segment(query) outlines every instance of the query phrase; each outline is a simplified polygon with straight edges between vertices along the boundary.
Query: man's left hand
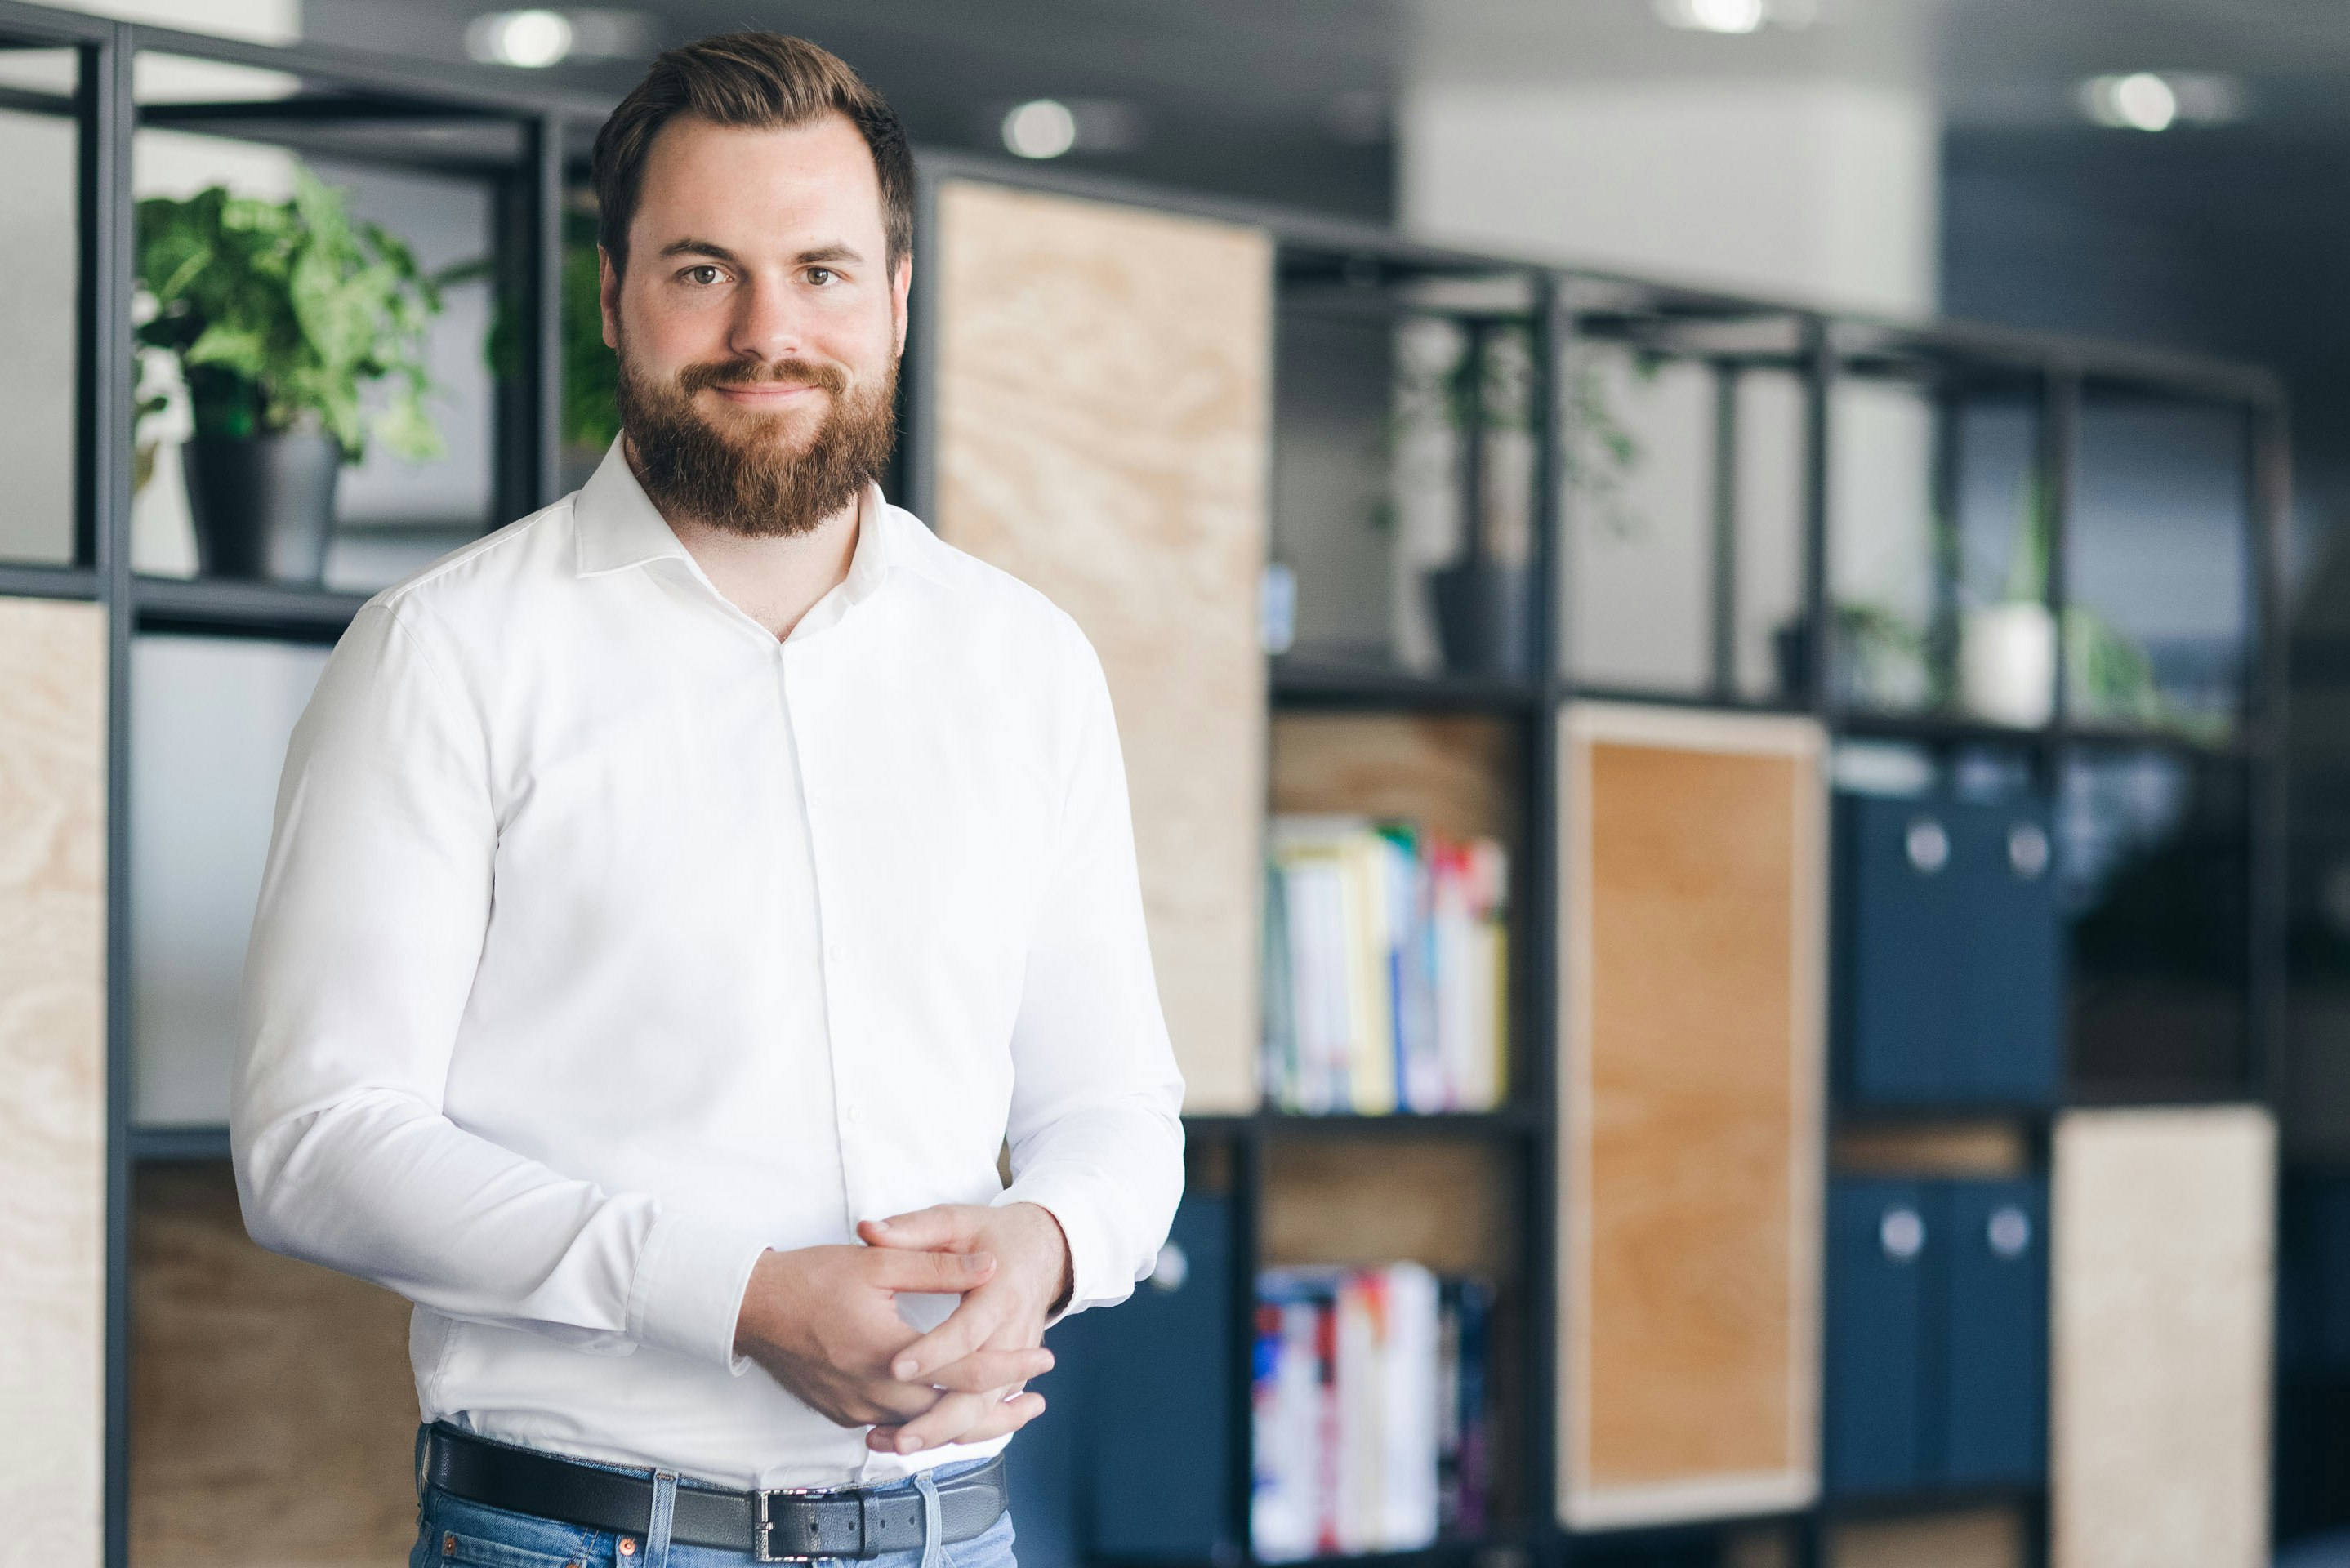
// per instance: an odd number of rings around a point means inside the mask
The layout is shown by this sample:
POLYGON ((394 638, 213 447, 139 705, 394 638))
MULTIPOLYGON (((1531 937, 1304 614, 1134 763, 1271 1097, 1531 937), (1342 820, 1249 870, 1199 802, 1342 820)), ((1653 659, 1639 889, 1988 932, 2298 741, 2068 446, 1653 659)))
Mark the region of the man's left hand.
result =
MULTIPOLYGON (((1070 1290, 1071 1259, 1059 1222, 1040 1205, 1022 1202, 998 1206, 943 1204, 858 1226, 859 1237, 871 1246, 940 1251, 993 1253, 999 1264, 988 1282, 966 1293, 948 1319, 897 1355, 890 1374, 903 1383, 934 1382, 943 1370, 981 1350, 1031 1349, 1041 1344, 1045 1321, 1070 1290)), ((868 1435, 868 1447, 877 1451, 911 1453, 949 1442, 975 1442, 1015 1429, 1042 1407, 1042 1398, 1018 1385, 983 1394, 948 1392, 929 1410, 899 1426, 875 1426, 868 1435)))

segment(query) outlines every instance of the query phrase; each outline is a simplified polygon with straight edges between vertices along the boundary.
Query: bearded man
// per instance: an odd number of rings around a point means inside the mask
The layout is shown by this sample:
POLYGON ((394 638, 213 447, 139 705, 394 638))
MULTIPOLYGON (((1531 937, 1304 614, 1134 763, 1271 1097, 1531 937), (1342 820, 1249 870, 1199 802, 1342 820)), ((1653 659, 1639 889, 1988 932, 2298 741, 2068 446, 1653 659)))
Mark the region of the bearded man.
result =
POLYGON ((1041 1407, 1042 1331, 1056 1314, 1122 1300, 1162 1244, 1181 1187, 1180 1092, 1148 957, 1121 760, 1101 669, 1076 625, 1031 589, 947 546, 881 495, 912 263, 913 170, 895 115, 842 61, 799 39, 739 33, 663 54, 595 144, 606 338, 620 353, 622 434, 586 487, 372 598, 343 638, 291 742, 247 968, 232 1138, 246 1224, 263 1245, 379 1282, 412 1300, 421 1526, 412 1563, 703 1568, 789 1556, 1007 1568, 1012 1538, 999 1450, 1041 1407))

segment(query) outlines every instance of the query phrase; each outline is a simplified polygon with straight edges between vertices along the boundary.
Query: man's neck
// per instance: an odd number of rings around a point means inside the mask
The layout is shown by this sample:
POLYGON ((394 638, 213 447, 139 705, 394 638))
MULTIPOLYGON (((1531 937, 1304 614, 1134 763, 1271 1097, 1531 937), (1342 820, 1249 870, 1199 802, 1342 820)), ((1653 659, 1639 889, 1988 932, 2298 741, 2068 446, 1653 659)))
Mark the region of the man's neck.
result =
MULTIPOLYGON (((859 502, 853 501, 806 532, 790 535, 748 535, 717 526, 691 515, 661 515, 719 593, 781 640, 808 611, 847 576, 858 542, 859 502)), ((627 452, 634 467, 633 448, 627 452)))

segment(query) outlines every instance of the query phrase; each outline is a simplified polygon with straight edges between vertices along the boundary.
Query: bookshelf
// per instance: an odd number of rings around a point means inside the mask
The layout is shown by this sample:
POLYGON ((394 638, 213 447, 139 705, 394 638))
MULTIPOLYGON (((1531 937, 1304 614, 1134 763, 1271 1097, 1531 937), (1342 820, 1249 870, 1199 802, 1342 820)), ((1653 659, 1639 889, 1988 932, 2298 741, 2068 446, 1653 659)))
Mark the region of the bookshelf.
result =
MULTIPOLYGON (((1127 616, 1139 691, 1170 607, 1203 624, 1201 701, 1152 757, 1154 778, 1201 749, 1197 794, 1150 810, 1204 813, 1217 836, 1197 881, 1164 884, 1194 909, 1173 1008, 1208 1097, 1189 1119, 1195 1192, 1224 1201, 1219 1516, 1191 1559, 1246 1568, 1253 1280, 1263 1263, 1417 1259, 1493 1279, 1497 1516, 1483 1537, 1376 1560, 1435 1568, 1693 1562, 2038 1563, 2050 1543, 2049 1483, 1818 1498, 1603 1529, 1562 1526, 1558 1248, 1569 1201, 1560 1095, 1563 711, 1593 701, 1817 725, 1833 778, 1854 758, 1936 788, 1990 778, 2049 799, 2091 848, 2126 847, 2073 889, 2074 1037, 2061 1091, 2043 1103, 1826 1105, 1811 1158, 1822 1178, 2045 1179, 2082 1112, 2151 1106, 2237 1117, 2273 1106, 2282 1082, 2283 402, 2272 379, 2234 366, 1961 326, 1886 323, 1412 242, 1374 228, 952 155, 923 156, 923 244, 952 258, 939 202, 954 184, 1044 201, 1107 254, 1180 236, 1227 286, 1202 333, 1153 348, 1216 369, 1226 417, 1153 482, 1183 533, 1152 562, 1115 562, 1116 539, 1027 565, 1091 625, 1127 616), (1511 851, 1511 1083, 1496 1110, 1372 1117, 1286 1114, 1256 1103, 1254 956, 1259 837, 1267 815, 1294 808, 1399 815, 1496 836, 1511 851), (2134 683, 2070 649, 2053 668, 2045 713, 2021 723, 1960 701, 1965 618, 2039 528, 2037 603, 2059 627, 2076 599, 2147 659, 2134 683), (2229 618, 2166 624, 2114 566, 2136 547, 2229 583, 2229 618), (2202 512, 2131 534, 2128 476, 2164 471, 2147 446, 2205 452, 2202 512), (2111 1045, 2185 972, 2203 1029, 2155 1064, 2111 1045), (1295 574, 1295 639, 1276 655, 1259 644, 1257 565, 1269 556, 1295 574), (1515 629, 1481 647, 1439 613, 1430 577, 1460 566, 1451 583, 1515 629), (2181 880, 2221 894, 2191 929, 2150 926, 2131 913, 2181 880), (1907 467, 1855 476, 1846 451, 1855 431, 1891 431, 1907 467), (1904 522, 1879 533, 1839 497, 1859 483, 1904 522), (1178 600, 1160 591, 1193 548, 1219 563, 1178 600), (1612 469, 1597 425, 1631 436, 1648 462, 1612 469), (1398 466, 1418 465, 1405 505, 1374 520, 1398 466), (1418 422, 1395 419, 1399 378, 1418 422)), ((520 514, 558 490, 559 214, 602 107, 521 89, 510 75, 414 71, 319 50, 252 47, 0 1, 0 44, 71 60, 67 91, 9 90, 0 109, 71 125, 78 235, 73 506, 58 546, 0 564, 0 606, 88 607, 104 618, 92 701, 106 768, 75 797, 103 824, 102 941, 88 989, 103 1008, 103 1051, 59 1033, 39 1045, 103 1067, 79 1107, 92 1137, 90 1168, 43 1168, 39 1221, 103 1211, 105 1297, 75 1344, 104 1370, 104 1400, 42 1427, 45 1444, 86 1444, 104 1539, 60 1558, 162 1561, 201 1521, 173 1501, 220 1433, 172 1417, 219 1401, 204 1364, 255 1369, 234 1420, 264 1425, 273 1388, 315 1356, 349 1397, 286 1427, 317 1436, 348 1514, 388 1541, 405 1530, 407 1403, 397 1303, 250 1251, 224 1199, 226 1134, 215 1122, 136 1123, 131 677, 135 643, 151 635, 316 650, 339 635, 363 593, 175 578, 134 563, 128 330, 132 141, 143 127, 217 136, 481 185, 504 269, 494 288, 524 325, 520 369, 487 386, 478 528, 520 514), (290 77, 292 96, 213 105, 135 103, 131 63, 151 53, 290 77), (282 1306, 286 1350, 256 1367, 205 1291, 215 1265, 282 1306), (187 1330, 161 1333, 154 1307, 182 1306, 187 1330)), ((988 303, 937 291, 925 272, 909 363, 903 495, 922 516, 951 514, 958 382, 943 312, 988 303)), ((255 1497, 276 1561, 327 1561, 373 1549, 255 1497)), ((1035 1568, 1088 1554, 1074 1526, 1056 1558, 1042 1492, 1023 1545, 1035 1568)), ((1051 399, 1054 365, 1035 341, 1023 399, 1051 399)))

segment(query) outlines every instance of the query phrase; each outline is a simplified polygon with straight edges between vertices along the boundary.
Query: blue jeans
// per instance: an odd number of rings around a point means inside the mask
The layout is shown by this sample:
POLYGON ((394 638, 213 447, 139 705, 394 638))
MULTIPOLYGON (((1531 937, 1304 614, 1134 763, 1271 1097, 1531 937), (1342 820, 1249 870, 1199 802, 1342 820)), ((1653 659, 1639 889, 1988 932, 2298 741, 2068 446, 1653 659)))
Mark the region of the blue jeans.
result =
MULTIPOLYGON (((673 1542, 662 1545, 640 1533, 602 1530, 492 1507, 459 1498, 434 1487, 427 1490, 421 1507, 419 1537, 409 1559, 409 1568, 741 1568, 756 1561, 750 1552, 673 1542)), ((981 1535, 959 1543, 934 1542, 929 1550, 885 1553, 870 1561, 870 1568, 1016 1568, 1014 1529, 1009 1510, 981 1535)), ((889 1493, 919 1490, 923 1479, 944 1480, 989 1462, 983 1459, 940 1465, 925 1478, 911 1478, 879 1489, 889 1493)), ((847 1560, 825 1559, 827 1567, 847 1560)))

